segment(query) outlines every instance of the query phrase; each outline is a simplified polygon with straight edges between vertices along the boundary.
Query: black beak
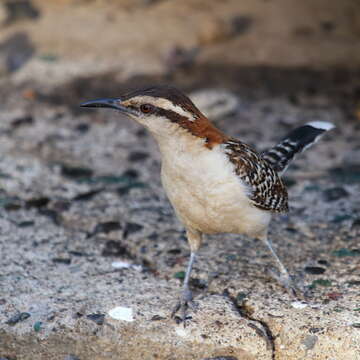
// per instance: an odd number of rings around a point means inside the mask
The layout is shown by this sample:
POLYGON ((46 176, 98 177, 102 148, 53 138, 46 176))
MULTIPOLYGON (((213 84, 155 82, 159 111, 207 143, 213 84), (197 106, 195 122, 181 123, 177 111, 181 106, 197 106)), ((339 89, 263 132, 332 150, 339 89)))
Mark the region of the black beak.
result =
POLYGON ((133 109, 130 109, 125 106, 121 105, 121 99, 117 98, 105 98, 101 99, 98 99, 85 102, 81 103, 79 107, 109 108, 115 109, 125 113, 128 113, 136 115, 133 109))

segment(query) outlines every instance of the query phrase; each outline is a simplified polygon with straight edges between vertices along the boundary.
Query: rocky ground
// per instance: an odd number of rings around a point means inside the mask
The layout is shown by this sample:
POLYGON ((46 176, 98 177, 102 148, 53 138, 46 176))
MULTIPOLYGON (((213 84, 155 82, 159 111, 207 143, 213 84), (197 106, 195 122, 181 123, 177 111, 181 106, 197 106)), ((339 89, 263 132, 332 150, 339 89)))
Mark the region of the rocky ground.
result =
MULTIPOLYGON (((11 18, 5 7, 3 42, 0 46, 3 68, 0 91, 0 358, 9 360, 36 359, 269 359, 360 359, 359 237, 360 233, 360 95, 358 62, 355 54, 345 62, 324 55, 318 69, 308 67, 309 56, 287 62, 270 56, 265 63, 258 54, 254 64, 242 59, 235 61, 234 45, 246 41, 224 26, 222 39, 203 40, 212 32, 208 29, 196 40, 185 32, 169 32, 163 45, 154 49, 144 43, 132 48, 122 39, 129 50, 123 57, 124 63, 115 65, 109 35, 122 19, 123 14, 112 13, 102 2, 62 2, 62 11, 52 12, 53 2, 37 3, 25 12, 32 19, 11 18), (234 235, 209 236, 204 243, 193 273, 192 285, 198 307, 185 327, 169 315, 177 299, 189 253, 182 226, 176 219, 160 184, 160 157, 155 142, 141 127, 111 111, 89 111, 77 107, 81 101, 99 97, 117 96, 127 89, 155 83, 171 83, 186 91, 220 128, 261 150, 271 146, 291 129, 307 121, 321 120, 333 122, 337 127, 310 150, 299 157, 285 175, 290 195, 290 214, 274 217, 270 232, 275 248, 306 294, 306 301, 300 302, 290 297, 271 276, 272 258, 260 242, 234 235), (45 25, 57 16, 63 27, 72 9, 74 18, 88 21, 89 8, 97 21, 107 14, 110 24, 97 51, 92 48, 88 56, 81 57, 81 28, 74 34, 72 46, 54 31, 51 36, 44 32, 45 25), (131 65, 126 56, 147 53, 131 65), (179 47, 176 39, 182 35, 190 43, 179 47), (220 61, 226 47, 228 55, 220 61)), ((159 1, 135 11, 128 2, 121 4, 130 16, 142 18, 149 13, 174 14, 168 1, 159 1)), ((333 54, 347 54, 335 45, 351 48, 352 39, 339 19, 338 27, 325 31, 336 32, 324 41, 337 49, 333 54)), ((252 20, 239 20, 235 29, 246 29, 247 43, 265 33, 255 26, 262 18, 260 9, 253 11, 252 20)), ((184 2, 185 12, 190 6, 202 21, 192 26, 199 28, 215 15, 210 10, 198 9, 193 2, 184 2)), ((304 46, 309 50, 322 35, 316 32, 304 46)), ((252 14, 250 5, 243 5, 242 16, 252 14)), ((218 4, 217 14, 233 13, 218 4)), ((326 13, 314 12, 329 20, 330 6, 326 13)), ((148 35, 153 42, 159 33, 148 25, 155 32, 148 35)), ((163 27, 175 25, 167 16, 163 27)), ((143 39, 137 31, 130 40, 143 39)))

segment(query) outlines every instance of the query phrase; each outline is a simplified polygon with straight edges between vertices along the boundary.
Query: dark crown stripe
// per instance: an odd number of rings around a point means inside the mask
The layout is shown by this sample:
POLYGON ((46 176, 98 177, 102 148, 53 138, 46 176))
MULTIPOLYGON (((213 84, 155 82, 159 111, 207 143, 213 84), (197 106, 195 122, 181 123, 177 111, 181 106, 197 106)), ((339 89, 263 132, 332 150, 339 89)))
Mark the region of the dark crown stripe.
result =
POLYGON ((165 85, 157 86, 148 87, 136 90, 132 92, 128 93, 120 98, 124 101, 134 97, 141 96, 150 96, 156 98, 163 98, 171 101, 174 105, 182 107, 183 109, 192 113, 196 116, 202 115, 193 102, 185 95, 180 91, 174 87, 165 85))

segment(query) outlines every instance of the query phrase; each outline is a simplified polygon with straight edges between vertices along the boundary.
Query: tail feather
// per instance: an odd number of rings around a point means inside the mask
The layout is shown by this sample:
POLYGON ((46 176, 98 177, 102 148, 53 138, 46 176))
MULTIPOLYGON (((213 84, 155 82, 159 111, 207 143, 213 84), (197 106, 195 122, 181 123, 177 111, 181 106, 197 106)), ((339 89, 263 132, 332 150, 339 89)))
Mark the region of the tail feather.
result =
POLYGON ((270 163, 274 170, 278 172, 284 172, 291 161, 294 159, 295 155, 305 150, 319 140, 320 137, 326 132, 334 128, 332 123, 320 121, 313 121, 315 122, 310 122, 302 126, 295 129, 286 136, 282 141, 272 148, 262 153, 262 157, 270 163))

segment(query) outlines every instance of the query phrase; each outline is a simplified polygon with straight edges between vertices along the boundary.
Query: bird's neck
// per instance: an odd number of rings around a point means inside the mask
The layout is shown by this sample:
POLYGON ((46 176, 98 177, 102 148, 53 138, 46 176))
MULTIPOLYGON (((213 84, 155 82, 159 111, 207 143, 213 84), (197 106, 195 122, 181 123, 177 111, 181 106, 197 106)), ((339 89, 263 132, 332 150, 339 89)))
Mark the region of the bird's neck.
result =
POLYGON ((201 116, 194 121, 183 121, 174 123, 168 122, 166 125, 162 127, 161 131, 153 132, 152 130, 154 136, 158 142, 162 152, 167 152, 172 149, 176 149, 182 151, 189 151, 193 148, 203 147, 205 149, 210 150, 217 145, 226 142, 229 138, 212 124, 205 116, 201 116))

